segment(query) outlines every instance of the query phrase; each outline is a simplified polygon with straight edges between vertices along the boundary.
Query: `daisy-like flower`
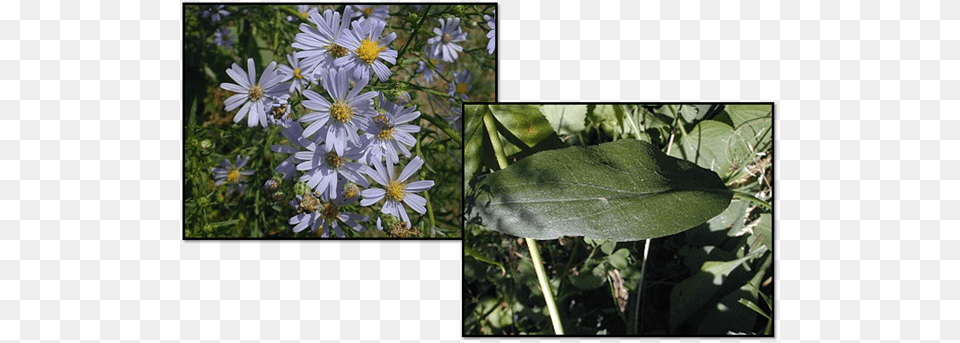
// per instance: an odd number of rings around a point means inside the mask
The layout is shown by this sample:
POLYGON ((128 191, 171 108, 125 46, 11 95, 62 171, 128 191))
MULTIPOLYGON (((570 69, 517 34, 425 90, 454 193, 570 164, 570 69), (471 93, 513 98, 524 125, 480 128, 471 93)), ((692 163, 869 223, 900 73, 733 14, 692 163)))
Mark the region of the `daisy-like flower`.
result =
POLYGON ((459 27, 460 18, 449 18, 445 21, 439 18, 440 28, 434 28, 433 31, 437 36, 427 39, 427 43, 432 49, 432 55, 437 56, 441 56, 444 62, 453 63, 457 58, 457 52, 464 50, 461 46, 455 43, 466 41, 467 33, 463 32, 459 27))
POLYGON ((283 98, 288 97, 287 90, 288 85, 281 83, 282 77, 276 70, 276 62, 272 62, 263 72, 258 83, 255 75, 256 71, 254 61, 251 57, 248 61, 248 69, 245 71, 235 63, 225 72, 238 84, 230 83, 221 83, 220 88, 237 93, 225 100, 225 110, 229 111, 241 107, 235 116, 233 122, 239 122, 244 116, 248 116, 248 127, 254 127, 259 123, 262 127, 267 127, 267 112, 271 107, 272 98, 283 98))
POLYGON ((462 110, 460 105, 454 103, 451 109, 452 115, 444 117, 450 126, 458 130, 458 131, 462 130, 462 110))
POLYGON ((230 35, 231 31, 229 28, 218 28, 214 33, 214 42, 219 46, 223 46, 227 48, 231 48, 233 44, 235 39, 230 35))
POLYGON ((291 15, 288 15, 286 19, 291 22, 296 21, 300 19, 305 19, 309 18, 311 14, 320 12, 318 8, 307 5, 297 5, 297 10, 299 14, 299 18, 291 15))
POLYGON ((364 160, 370 163, 380 163, 384 159, 393 164, 399 164, 398 152, 407 157, 411 156, 408 148, 417 143, 412 134, 420 131, 420 127, 416 125, 403 124, 420 117, 420 112, 416 111, 416 107, 404 107, 392 103, 381 93, 378 101, 383 112, 372 119, 364 130, 366 142, 363 154, 364 160))
POLYGON ((418 171, 423 164, 423 160, 418 156, 412 159, 398 176, 393 165, 388 163, 386 167, 380 163, 374 163, 374 169, 367 168, 368 174, 378 183, 383 185, 385 189, 377 188, 369 188, 361 191, 362 200, 360 202, 360 206, 369 206, 385 198, 385 202, 381 210, 382 213, 390 214, 401 219, 405 222, 410 223, 406 210, 401 202, 406 204, 415 211, 421 214, 426 213, 426 199, 419 195, 411 193, 425 191, 434 186, 434 181, 430 180, 407 182, 418 171))
POLYGON ((496 10, 494 10, 494 14, 492 17, 487 15, 483 16, 486 21, 487 25, 491 30, 485 35, 489 39, 487 47, 488 54, 493 54, 496 46, 496 26, 495 28, 496 22, 496 10))
POLYGON ((358 214, 340 211, 342 207, 356 201, 355 197, 348 201, 344 196, 337 199, 331 199, 325 194, 308 193, 304 195, 297 195, 295 203, 299 213, 289 219, 289 224, 294 225, 293 231, 298 233, 308 228, 312 231, 317 231, 321 237, 328 237, 332 228, 335 235, 341 238, 345 237, 340 225, 345 225, 360 233, 366 230, 358 223, 370 220, 366 217, 358 214))
POLYGON ((334 65, 345 70, 352 70, 356 79, 370 75, 371 68, 380 81, 386 81, 391 74, 390 69, 382 62, 385 61, 391 64, 396 64, 397 51, 388 47, 396 38, 396 33, 391 33, 385 37, 381 37, 386 24, 381 21, 369 21, 362 24, 355 22, 351 23, 351 30, 345 32, 335 43, 348 49, 352 52, 349 56, 340 57, 334 61, 334 65))
POLYGON ((295 90, 302 93, 304 86, 309 86, 314 80, 312 73, 306 73, 302 68, 299 60, 288 54, 287 59, 291 66, 283 65, 279 65, 279 71, 284 76, 283 81, 293 80, 288 91, 292 94, 295 90))
POLYGON ((351 17, 359 17, 357 22, 363 22, 367 20, 379 21, 380 22, 385 23, 389 16, 389 10, 388 6, 360 5, 351 5, 354 11, 351 17))
POLYGON ((426 85, 431 85, 435 80, 439 78, 438 74, 442 73, 443 65, 438 59, 438 57, 432 54, 432 51, 428 45, 423 48, 428 61, 418 61, 418 67, 415 72, 422 75, 426 85))
POLYGON ((287 180, 293 177, 296 172, 296 162, 294 154, 300 151, 300 148, 305 148, 309 150, 315 149, 315 143, 302 136, 303 128, 297 123, 290 123, 282 132, 286 143, 293 145, 272 145, 270 150, 279 153, 290 154, 292 155, 276 167, 275 171, 282 176, 282 180, 287 180))
POLYGON ((308 99, 303 102, 305 108, 317 111, 300 117, 300 122, 307 122, 311 124, 303 131, 303 137, 309 137, 320 130, 317 142, 325 141, 327 146, 332 150, 336 151, 337 155, 343 156, 345 149, 349 142, 359 143, 358 129, 366 126, 368 118, 377 114, 373 109, 373 98, 378 94, 374 91, 358 94, 368 83, 368 77, 361 78, 351 90, 349 83, 348 72, 344 70, 328 70, 320 82, 332 99, 332 103, 317 93, 311 90, 304 90, 304 96, 308 99))
POLYGON ((215 183, 216 187, 226 182, 228 185, 228 191, 232 193, 236 187, 242 195, 246 190, 246 186, 243 182, 246 177, 253 175, 255 171, 251 170, 242 170, 242 169, 248 161, 250 157, 244 157, 239 155, 235 157, 235 161, 232 165, 228 159, 224 159, 220 162, 220 166, 211 168, 211 171, 214 173, 215 183))
POLYGON ((291 47, 302 50, 294 53, 294 58, 301 59, 300 64, 306 73, 315 77, 320 75, 327 69, 334 68, 333 61, 349 54, 350 50, 334 43, 342 34, 343 30, 349 28, 351 10, 348 5, 343 14, 327 9, 322 16, 317 12, 311 13, 308 18, 316 27, 311 26, 305 23, 300 24, 301 33, 297 34, 291 47))
POLYGON ((462 70, 458 72, 454 72, 454 82, 449 85, 448 94, 454 97, 458 97, 464 100, 468 100, 467 92, 472 91, 472 76, 467 70, 462 70))
POLYGON ((201 14, 203 18, 210 18, 211 22, 216 23, 222 20, 225 16, 229 15, 230 12, 223 9, 225 5, 217 5, 203 11, 201 14))
POLYGON ((366 165, 352 161, 362 158, 362 153, 358 147, 350 146, 342 156, 333 151, 312 146, 305 151, 299 151, 294 155, 297 160, 304 161, 297 165, 297 170, 307 171, 299 180, 307 183, 307 186, 321 194, 331 194, 331 198, 336 199, 339 184, 339 176, 343 176, 347 180, 365 187, 369 186, 367 179, 362 175, 366 169, 366 165))

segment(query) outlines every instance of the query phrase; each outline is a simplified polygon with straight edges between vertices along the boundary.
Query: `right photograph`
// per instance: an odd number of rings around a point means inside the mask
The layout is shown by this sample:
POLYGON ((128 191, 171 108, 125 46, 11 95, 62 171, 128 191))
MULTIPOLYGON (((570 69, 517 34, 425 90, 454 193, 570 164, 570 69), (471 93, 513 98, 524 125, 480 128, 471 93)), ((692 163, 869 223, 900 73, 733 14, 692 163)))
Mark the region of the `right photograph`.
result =
POLYGON ((686 103, 648 103, 463 103, 464 205, 462 308, 462 336, 643 336, 666 337, 775 336, 774 187, 774 102, 686 103))

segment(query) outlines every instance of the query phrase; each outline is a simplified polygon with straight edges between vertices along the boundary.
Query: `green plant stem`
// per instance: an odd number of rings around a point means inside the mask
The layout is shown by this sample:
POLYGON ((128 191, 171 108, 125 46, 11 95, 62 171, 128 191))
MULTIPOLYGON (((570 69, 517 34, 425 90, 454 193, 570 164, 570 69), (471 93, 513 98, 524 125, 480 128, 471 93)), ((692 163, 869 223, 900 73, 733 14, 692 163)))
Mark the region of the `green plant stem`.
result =
POLYGON ((635 133, 636 139, 638 140, 642 140, 641 135, 640 137, 640 132, 637 125, 635 124, 633 116, 632 116, 628 114, 626 116, 628 120, 627 120, 631 125, 635 133))
MULTIPOLYGON (((536 241, 530 238, 525 238, 539 282, 551 319, 554 328, 555 334, 560 335, 564 334, 559 314, 554 297, 553 292, 544 269, 542 259, 536 241)), ((495 123, 492 114, 488 112, 483 115, 483 120, 500 168, 503 169, 507 167, 508 163, 499 140, 495 123)))
POLYGON ((500 142, 493 116, 488 112, 483 115, 483 120, 495 154, 498 163, 501 169, 505 169, 508 165, 508 163, 500 142))
POLYGON ((435 126, 439 128, 449 136, 455 141, 462 146, 462 138, 460 134, 456 131, 449 127, 449 125, 443 120, 434 116, 425 115, 421 115, 420 118, 428 121, 435 126))
POLYGON ((402 64, 403 60, 404 53, 419 31, 428 15, 432 5, 427 5, 422 16, 421 17, 416 26, 410 35, 408 40, 404 44, 399 51, 397 57, 398 55, 400 59, 397 64, 402 64))
POLYGON ((551 288, 543 266, 543 262, 536 241, 530 238, 525 238, 528 248, 530 251, 532 262, 536 272, 548 309, 555 332, 555 334, 560 335, 564 334, 557 307, 554 298, 552 288, 551 288))
POLYGON ((753 196, 749 194, 737 191, 733 191, 734 197, 744 200, 749 201, 762 208, 768 211, 772 211, 772 206, 768 203, 753 196))

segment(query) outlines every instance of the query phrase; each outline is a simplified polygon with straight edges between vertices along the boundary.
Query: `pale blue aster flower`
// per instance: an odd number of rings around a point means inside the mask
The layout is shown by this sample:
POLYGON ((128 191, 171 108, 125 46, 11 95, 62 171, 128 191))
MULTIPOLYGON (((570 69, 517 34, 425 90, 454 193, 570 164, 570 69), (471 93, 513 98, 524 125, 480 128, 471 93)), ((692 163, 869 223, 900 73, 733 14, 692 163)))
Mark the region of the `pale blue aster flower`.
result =
POLYGON ((428 39, 427 43, 432 49, 433 56, 441 56, 443 61, 450 63, 454 62, 457 58, 457 53, 463 50, 461 46, 455 43, 466 41, 467 33, 463 32, 459 26, 460 18, 449 18, 445 21, 439 18, 440 28, 434 28, 433 31, 437 36, 428 39))
POLYGON ((367 77, 362 77, 351 90, 349 83, 348 72, 344 70, 329 70, 321 79, 321 84, 332 99, 332 103, 317 93, 311 90, 304 90, 304 96, 308 99, 303 102, 305 108, 317 111, 303 116, 299 120, 310 125, 303 132, 303 137, 309 137, 319 131, 317 142, 323 141, 339 155, 343 156, 346 146, 350 143, 359 144, 357 130, 367 125, 368 118, 377 114, 373 107, 373 99, 377 93, 373 91, 359 94, 368 83, 367 77))
POLYGON ((299 180, 305 182, 308 186, 321 194, 332 194, 331 198, 337 199, 337 191, 343 184, 338 182, 340 176, 353 183, 368 187, 369 183, 363 175, 366 169, 364 164, 353 162, 362 158, 362 152, 359 147, 349 146, 342 156, 324 146, 323 148, 312 146, 306 150, 295 153, 295 158, 302 162, 297 165, 297 170, 306 172, 299 180))
POLYGON ((398 152, 407 157, 412 156, 408 148, 416 144, 416 139, 411 135, 420 131, 420 126, 405 124, 419 117, 421 112, 416 111, 416 106, 406 107, 394 104, 385 98, 382 92, 378 101, 383 112, 371 119, 365 129, 364 160, 370 163, 380 163, 384 159, 393 164, 399 164, 398 152))
POLYGON ((231 48, 234 43, 235 39, 231 34, 231 30, 228 28, 218 28, 214 33, 214 42, 219 46, 223 46, 227 48, 231 48))
POLYGON ((354 11, 352 17, 358 18, 357 22, 363 22, 367 20, 377 21, 385 23, 389 16, 389 6, 360 5, 350 5, 354 11))
POLYGON ((288 91, 292 94, 295 90, 302 93, 304 87, 308 87, 314 80, 312 73, 305 72, 302 68, 299 60, 288 54, 287 59, 290 65, 279 65, 279 71, 284 76, 283 81, 293 80, 288 91))
POLYGON ((299 123, 291 122, 283 129, 282 133, 285 138, 286 145, 272 145, 270 149, 274 152, 291 155, 279 165, 274 170, 281 175, 283 180, 287 180, 293 177, 296 172, 296 160, 293 154, 297 153, 303 148, 310 150, 316 149, 317 144, 302 136, 303 129, 299 123))
POLYGON ((422 75, 426 85, 431 85, 436 80, 440 78, 439 75, 442 71, 444 65, 440 62, 439 58, 433 54, 429 46, 425 46, 424 50, 427 61, 422 60, 418 62, 418 67, 415 72, 422 75))
POLYGON ((452 115, 444 117, 444 118, 452 128, 454 128, 459 131, 462 130, 462 109, 461 105, 454 102, 451 108, 452 115))
POLYGON ((225 5, 216 5, 204 11, 201 14, 203 18, 210 18, 211 22, 216 23, 222 20, 225 16, 229 15, 230 12, 223 9, 225 5))
POLYGON ((299 13, 299 17, 291 16, 293 15, 288 15, 286 19, 291 22, 299 20, 304 19, 304 20, 310 17, 310 15, 314 13, 318 13, 319 11, 318 7, 314 7, 307 5, 297 5, 297 12, 299 13))
POLYGON ((317 232, 322 237, 328 237, 332 230, 334 235, 341 238, 345 237, 340 225, 345 225, 360 233, 366 230, 358 223, 368 221, 370 218, 354 213, 342 212, 341 208, 357 200, 351 200, 342 198, 332 199, 325 194, 308 193, 304 195, 296 195, 296 205, 298 214, 290 218, 288 223, 294 225, 293 231, 299 233, 306 229, 317 232))
POLYGON ((305 23, 300 24, 301 33, 297 34, 291 47, 302 50, 294 53, 294 57, 301 60, 300 65, 309 74, 316 77, 326 70, 334 67, 333 61, 350 54, 348 49, 335 43, 345 29, 349 29, 351 10, 348 5, 343 14, 327 9, 322 16, 318 13, 310 13, 309 19, 316 27, 311 26, 305 23))
POLYGON ((493 54, 496 46, 496 10, 493 11, 494 15, 492 17, 487 15, 483 16, 486 21, 487 25, 491 30, 485 35, 489 39, 487 47, 488 54, 493 54))
POLYGON ((449 84, 448 94, 454 97, 458 97, 464 100, 468 100, 467 92, 472 91, 472 76, 467 70, 462 70, 458 72, 454 72, 454 82, 449 84))
POLYGON ((271 106, 272 98, 283 98, 288 97, 287 90, 288 85, 281 83, 282 77, 276 69, 276 62, 273 62, 262 72, 259 84, 255 75, 256 70, 254 61, 251 57, 248 61, 248 69, 245 71, 235 63, 225 72, 237 83, 221 83, 220 87, 231 92, 238 93, 225 100, 225 110, 229 112, 238 107, 241 107, 233 119, 235 123, 240 121, 244 116, 248 116, 248 127, 254 127, 259 123, 262 127, 267 127, 267 113, 271 106))
POLYGON ((230 163, 229 159, 224 159, 220 162, 220 166, 211 168, 211 170, 214 174, 215 184, 217 186, 227 183, 229 192, 233 193, 236 187, 240 194, 244 194, 246 190, 246 186, 243 182, 245 178, 255 173, 255 170, 244 170, 242 169, 249 160, 249 157, 237 155, 233 164, 230 163))
POLYGON ((407 205, 416 212, 422 214, 426 213, 426 198, 412 193, 425 191, 431 188, 434 184, 433 180, 415 181, 408 181, 420 168, 423 164, 423 160, 418 156, 413 158, 397 176, 394 166, 389 163, 385 166, 381 163, 373 163, 374 168, 367 168, 368 175, 372 177, 376 182, 384 186, 384 189, 378 188, 369 188, 361 191, 362 200, 360 202, 360 206, 369 206, 385 198, 385 202, 381 210, 382 213, 390 214, 401 219, 405 222, 411 223, 403 204, 407 205))
POLYGON ((379 21, 369 21, 363 24, 356 22, 351 22, 351 30, 347 31, 334 43, 347 48, 352 52, 348 56, 340 57, 334 61, 334 65, 345 70, 353 71, 355 77, 369 76, 371 71, 376 74, 380 81, 386 81, 392 73, 383 61, 392 64, 396 64, 397 51, 388 47, 396 38, 396 33, 391 33, 385 37, 381 37, 386 23, 379 21))

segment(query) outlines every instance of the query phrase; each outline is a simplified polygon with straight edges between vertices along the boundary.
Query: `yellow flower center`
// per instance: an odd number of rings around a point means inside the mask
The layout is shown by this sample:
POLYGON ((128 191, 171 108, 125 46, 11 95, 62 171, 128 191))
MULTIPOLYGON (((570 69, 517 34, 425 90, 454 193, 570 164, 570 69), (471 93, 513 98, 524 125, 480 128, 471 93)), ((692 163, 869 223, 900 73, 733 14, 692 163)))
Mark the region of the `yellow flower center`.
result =
POLYGON ((459 94, 465 94, 467 90, 468 85, 465 83, 458 83, 456 87, 456 93, 459 94))
POLYGON ((335 204, 331 203, 323 204, 321 211, 321 217, 328 220, 332 220, 337 218, 339 214, 338 208, 335 204))
POLYGON ((298 79, 302 79, 303 78, 301 74, 300 75, 301 69, 302 68, 295 68, 293 72, 294 77, 298 79))
POLYGON ((249 89, 249 100, 254 101, 256 101, 260 99, 264 95, 264 91, 262 87, 259 85, 255 85, 249 89))
POLYGON ((382 140, 380 141, 388 140, 392 139, 392 137, 396 129, 388 125, 384 125, 379 133, 376 135, 377 139, 382 140))
POLYGON ((373 118, 374 123, 376 123, 382 125, 387 125, 388 123, 386 116, 381 113, 380 114, 373 118))
POLYGON ((330 43, 326 48, 325 48, 328 54, 332 56, 334 58, 339 58, 345 56, 349 53, 349 50, 345 47, 330 43))
POLYGON ((371 6, 362 10, 363 15, 368 18, 369 18, 372 13, 373 9, 372 6, 371 6))
POLYGON ((359 58, 368 64, 372 64, 376 59, 379 55, 379 53, 386 50, 386 47, 379 47, 379 40, 372 41, 368 38, 364 38, 359 47, 355 51, 359 58))
POLYGON ((442 41, 444 44, 449 43, 452 41, 452 36, 449 34, 443 34, 442 37, 442 41))
POLYGON ((305 19, 308 17, 308 13, 305 11, 301 11, 300 14, 301 17, 305 19))
POLYGON ((327 165, 331 167, 331 168, 338 169, 343 166, 344 162, 344 158, 340 157, 342 156, 337 155, 335 151, 331 151, 331 152, 327 154, 326 159, 327 165))
POLYGON ((313 212, 317 210, 320 206, 320 200, 316 197, 311 194, 306 194, 308 195, 303 196, 300 204, 300 211, 313 212))
POLYGON ((229 171, 226 177, 227 181, 231 183, 236 183, 239 181, 240 175, 239 170, 235 168, 229 171))
POLYGON ((336 101, 331 107, 330 111, 332 118, 336 121, 340 123, 346 123, 352 118, 353 114, 353 108, 347 104, 341 101, 336 101))
POLYGON ((390 200, 400 201, 404 199, 406 192, 405 194, 404 190, 406 186, 404 183, 398 182, 395 180, 390 180, 386 186, 386 198, 390 200))
POLYGON ((435 59, 429 59, 431 65, 436 66, 438 63, 439 62, 435 59))
POLYGON ((348 199, 353 198, 359 195, 360 189, 359 191, 359 187, 353 184, 347 184, 349 185, 345 186, 343 196, 344 194, 344 198, 348 199))
POLYGON ((286 113, 287 107, 286 105, 279 105, 281 106, 273 107, 271 111, 275 119, 281 119, 284 115, 286 113))

